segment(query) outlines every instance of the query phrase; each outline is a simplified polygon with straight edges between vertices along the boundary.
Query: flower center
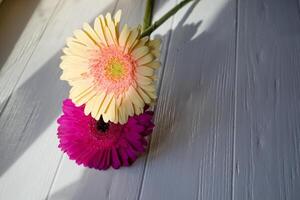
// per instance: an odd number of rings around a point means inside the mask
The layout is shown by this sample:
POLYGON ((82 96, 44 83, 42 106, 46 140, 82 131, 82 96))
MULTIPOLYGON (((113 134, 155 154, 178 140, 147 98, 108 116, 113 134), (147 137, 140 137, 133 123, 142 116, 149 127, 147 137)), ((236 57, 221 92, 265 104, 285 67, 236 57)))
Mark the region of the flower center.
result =
POLYGON ((137 64, 133 57, 129 54, 123 52, 123 50, 116 47, 108 47, 100 50, 91 54, 91 57, 89 61, 90 69, 90 74, 93 78, 94 84, 98 90, 102 91, 106 91, 108 93, 112 93, 117 96, 123 93, 128 90, 130 86, 136 84, 135 79, 135 72, 137 64))
POLYGON ((122 78, 123 75, 126 74, 126 69, 124 69, 124 65, 120 60, 116 58, 112 58, 108 63, 106 67, 106 76, 116 81, 122 78))
POLYGON ((101 115, 101 118, 97 121, 96 126, 96 128, 99 132, 104 133, 108 130, 109 126, 109 123, 105 123, 101 115))

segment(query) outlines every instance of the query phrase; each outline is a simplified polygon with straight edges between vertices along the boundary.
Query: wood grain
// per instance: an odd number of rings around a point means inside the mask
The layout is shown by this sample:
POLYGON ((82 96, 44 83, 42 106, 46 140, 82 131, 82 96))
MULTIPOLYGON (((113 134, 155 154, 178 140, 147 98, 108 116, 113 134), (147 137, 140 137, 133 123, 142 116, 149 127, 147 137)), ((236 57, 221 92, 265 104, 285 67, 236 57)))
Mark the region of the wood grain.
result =
POLYGON ((33 15, 33 26, 27 26, 32 29, 25 35, 21 35, 20 40, 24 42, 22 46, 17 48, 16 56, 9 66, 2 68, 1 87, 6 89, 1 91, 1 100, 4 94, 9 96, 0 117, 1 142, 0 151, 1 160, 0 199, 46 199, 52 184, 60 162, 62 154, 57 147, 58 143, 56 135, 56 130, 57 126, 56 121, 61 112, 61 103, 63 99, 67 97, 67 85, 59 79, 61 72, 58 66, 60 62, 61 49, 65 44, 66 37, 70 35, 74 29, 78 28, 82 25, 82 21, 90 21, 100 12, 110 10, 115 6, 115 1, 110 1, 99 5, 99 1, 89 1, 89 7, 85 7, 86 2, 80 1, 60 1, 53 7, 56 9, 50 10, 49 4, 53 6, 54 1, 50 0, 42 3, 36 10, 38 16, 33 15), (43 28, 36 30, 38 19, 44 19, 40 16, 45 14, 51 11, 49 19, 41 22, 43 28), (38 38, 28 36, 31 35, 39 34, 38 38), (73 20, 79 17, 79 15, 81 20, 73 20), (29 47, 28 51, 23 50, 29 47), (18 54, 19 50, 23 53, 18 54))
MULTIPOLYGON (((139 195, 145 167, 146 155, 138 159, 134 165, 129 168, 122 168, 118 170, 99 171, 87 169, 82 167, 78 167, 73 161, 70 161, 65 155, 60 167, 50 195, 50 199, 88 199, 137 199, 139 195)), ((128 23, 132 26, 138 25, 141 22, 145 5, 144 2, 137 0, 120 0, 115 9, 122 8, 123 12, 123 16, 122 21, 128 23)), ((154 37, 158 36, 164 38, 162 48, 161 62, 164 62, 166 49, 168 48, 168 38, 170 34, 169 30, 171 26, 172 20, 170 20, 155 32, 154 37)), ((164 1, 157 1, 155 8, 155 12, 154 19, 156 19, 160 16, 173 5, 175 4, 175 1, 166 2, 164 1)))
POLYGON ((252 1, 240 1, 239 6, 238 24, 237 91, 235 147, 235 170, 234 193, 235 199, 249 199, 296 200, 300 198, 299 149, 300 134, 299 130, 300 108, 299 100, 300 96, 299 84, 300 78, 299 58, 300 46, 299 6, 297 1, 264 0, 264 1, 256 0, 252 1))
POLYGON ((235 1, 201 1, 193 9, 181 11, 175 18, 174 30, 170 41, 171 45, 167 57, 156 114, 156 122, 157 126, 153 136, 140 199, 225 199, 231 199, 232 163, 234 100, 235 56, 234 52, 235 46, 235 1), (191 15, 183 16, 185 12, 191 15), (220 25, 226 23, 226 27, 220 25))
MULTIPOLYGON (((61 101, 67 97, 69 87, 59 79, 61 72, 58 66, 60 61, 61 49, 65 44, 65 39, 85 21, 90 22, 100 13, 113 12, 120 7, 123 11, 122 22, 133 26, 141 22, 146 1, 134 0, 87 1, 79 0, 29 0, 25 3, 21 0, 9 0, 1 3, 0 10, 0 188, 0 199, 20 199, 24 200, 47 199, 57 200, 64 199, 107 199, 180 200, 184 199, 213 200, 298 200, 300 196, 300 106, 299 102, 300 96, 299 86, 300 80, 300 21, 299 2, 292 0, 254 0, 250 1, 230 0, 204 0, 184 8, 156 31, 152 37, 162 38, 161 68, 158 72, 158 81, 157 86, 159 95, 155 117, 156 127, 152 136, 149 152, 140 158, 131 167, 118 170, 97 171, 78 166, 57 148, 56 119, 61 113, 61 101)), ((157 0, 154 15, 154 21, 178 2, 177 0, 157 0)))

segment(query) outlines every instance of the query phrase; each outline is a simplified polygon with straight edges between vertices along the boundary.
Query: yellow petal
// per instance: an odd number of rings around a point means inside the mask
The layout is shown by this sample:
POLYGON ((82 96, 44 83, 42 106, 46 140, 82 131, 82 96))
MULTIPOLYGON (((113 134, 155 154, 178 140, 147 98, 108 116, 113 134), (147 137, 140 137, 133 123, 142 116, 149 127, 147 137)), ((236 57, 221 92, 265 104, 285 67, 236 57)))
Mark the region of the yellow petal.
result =
POLYGON ((129 52, 129 50, 132 46, 138 37, 139 36, 139 32, 138 28, 134 28, 130 33, 129 38, 128 36, 128 40, 127 42, 124 50, 126 51, 124 52, 129 52))
POLYGON ((149 48, 146 46, 141 46, 143 47, 135 48, 131 53, 132 55, 136 60, 144 56, 149 52, 149 48))
POLYGON ((156 69, 160 67, 160 62, 158 61, 153 61, 144 65, 150 67, 152 67, 150 68, 156 69))
POLYGON ((84 31, 89 35, 92 40, 94 40, 94 42, 100 46, 103 46, 103 43, 97 34, 90 26, 88 23, 84 23, 83 26, 84 31))
POLYGON ((147 95, 139 86, 137 89, 137 91, 142 98, 143 98, 144 102, 148 104, 151 103, 151 100, 149 96, 148 97, 148 93, 147 95))
POLYGON ((153 83, 154 81, 152 79, 139 74, 136 74, 136 79, 139 84, 144 85, 148 85, 153 83))
POLYGON ((83 95, 81 95, 81 96, 74 99, 74 103, 77 105, 82 105, 88 102, 95 96, 96 96, 96 92, 93 87, 91 90, 83 95))
POLYGON ((112 45, 114 44, 114 40, 112 36, 108 27, 107 26, 106 20, 102 15, 98 16, 100 17, 101 26, 104 33, 104 35, 106 39, 108 45, 112 45))
POLYGON ((84 31, 80 30, 76 30, 75 29, 74 34, 76 37, 80 42, 85 44, 91 47, 95 47, 95 43, 94 42, 84 31))
POLYGON ((148 42, 149 38, 150 37, 146 36, 142 38, 141 38, 138 43, 134 48, 138 48, 144 46, 146 46, 144 45, 148 42))
POLYGON ((119 107, 118 111, 119 123, 122 124, 126 123, 127 119, 126 121, 125 114, 125 107, 119 107))
POLYGON ((121 16, 122 12, 123 11, 119 10, 115 13, 114 18, 114 23, 116 27, 117 27, 121 19, 121 16))
POLYGON ((114 44, 118 45, 117 44, 117 39, 116 28, 114 22, 112 20, 111 15, 109 12, 106 16, 106 23, 111 36, 114 42, 114 44))
POLYGON ((134 104, 133 107, 134 105, 134 110, 136 115, 141 115, 139 114, 143 113, 143 109, 140 107, 134 104))
POLYGON ((151 60, 152 62, 154 58, 153 57, 151 54, 147 54, 147 55, 137 60, 137 64, 141 66, 142 65, 144 65, 151 62, 151 60))
POLYGON ((94 29, 97 34, 99 37, 102 43, 106 46, 108 45, 105 37, 104 32, 102 27, 101 22, 99 17, 97 17, 94 22, 94 29))
POLYGON ((107 95, 106 96, 102 104, 98 113, 97 114, 96 119, 99 120, 101 115, 107 110, 108 106, 110 103, 113 97, 113 94, 111 93, 107 95))
POLYGON ((150 40, 148 43, 148 46, 152 48, 150 49, 160 49, 161 41, 160 39, 152 39, 154 40, 150 40))
POLYGON ((87 58, 89 55, 89 49, 82 45, 78 43, 74 42, 68 42, 67 45, 70 48, 66 48, 69 50, 69 54, 65 53, 68 55, 72 55, 84 58, 87 58))
POLYGON ((96 119, 100 119, 101 113, 99 113, 101 107, 106 96, 106 92, 100 92, 102 93, 98 94, 96 98, 97 98, 97 99, 94 104, 91 112, 92 117, 96 119), (100 117, 98 118, 95 117, 100 117))
POLYGON ((153 68, 142 66, 139 67, 138 66, 136 70, 138 74, 145 76, 151 76, 155 73, 154 72, 153 68))
POLYGON ((128 28, 127 24, 125 24, 120 34, 119 41, 119 45, 125 49, 126 43, 128 39, 130 32, 128 28))
POLYGON ((125 108, 124 110, 125 112, 124 116, 127 121, 128 114, 130 116, 132 116, 134 115, 134 111, 132 102, 128 100, 130 100, 130 99, 126 93, 126 96, 124 100, 123 101, 123 107, 125 108))
POLYGON ((154 84, 151 84, 147 85, 140 85, 140 86, 146 93, 150 95, 150 92, 155 92, 156 91, 155 86, 154 84))
POLYGON ((97 95, 95 95, 91 100, 86 103, 84 110, 85 115, 87 115, 91 113, 93 108, 95 104, 95 102, 96 104, 99 96, 97 95))
POLYGON ((116 102, 115 97, 113 97, 107 108, 108 109, 104 112, 103 116, 103 120, 106 122, 110 121, 115 122, 116 102))
POLYGON ((131 86, 130 86, 127 92, 129 98, 133 103, 134 104, 138 106, 139 107, 144 107, 144 102, 143 100, 137 92, 136 89, 131 86))

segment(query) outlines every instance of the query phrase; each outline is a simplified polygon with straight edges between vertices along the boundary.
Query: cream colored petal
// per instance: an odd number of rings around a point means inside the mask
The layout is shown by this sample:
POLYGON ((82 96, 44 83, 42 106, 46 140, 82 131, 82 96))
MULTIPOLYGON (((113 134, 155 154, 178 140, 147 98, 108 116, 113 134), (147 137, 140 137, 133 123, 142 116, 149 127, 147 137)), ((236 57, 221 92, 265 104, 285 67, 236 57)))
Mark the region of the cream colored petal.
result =
MULTIPOLYGON (((71 99, 75 101, 79 99, 84 96, 88 95, 90 93, 94 90, 94 87, 92 86, 91 86, 86 89, 80 91, 83 91, 75 96, 73 92, 72 94, 70 92, 70 96, 71 95, 73 95, 69 97, 73 98, 71 99)), ((77 86, 77 88, 80 88, 80 86, 77 86)))
POLYGON ((116 106, 115 110, 114 123, 118 123, 119 121, 119 111, 116 106))
POLYGON ((63 68, 63 71, 73 71, 77 73, 81 73, 89 71, 89 65, 85 64, 75 64, 63 62, 61 63, 59 64, 61 65, 59 65, 62 70, 63 68))
POLYGON ((116 102, 116 106, 119 107, 122 103, 123 99, 123 95, 121 95, 117 98, 116 102))
POLYGON ((125 52, 129 52, 130 49, 135 42, 139 35, 139 30, 138 28, 134 28, 134 29, 130 31, 130 34, 124 50, 125 52))
POLYGON ((156 90, 155 85, 154 84, 151 84, 147 85, 138 85, 148 94, 151 92, 155 92, 156 90))
POLYGON ((92 109, 91 114, 93 118, 97 119, 98 118, 95 118, 99 116, 98 120, 100 118, 101 114, 101 113, 99 114, 100 109, 106 96, 106 92, 100 92, 97 96, 93 106, 92 109))
POLYGON ((160 39, 155 39, 151 40, 147 43, 149 47, 150 45, 151 49, 160 49, 161 41, 160 39))
POLYGON ((99 16, 100 18, 101 26, 103 30, 104 34, 105 37, 108 45, 112 45, 114 44, 114 40, 107 25, 106 19, 101 15, 99 16))
POLYGON ((136 79, 138 83, 142 85, 146 85, 153 84, 154 81, 152 79, 139 74, 136 74, 136 79))
POLYGON ((84 31, 80 30, 76 30, 75 29, 74 34, 78 40, 82 43, 86 44, 86 45, 91 47, 95 47, 95 43, 94 42, 84 31))
POLYGON ((115 13, 114 18, 114 23, 116 27, 117 27, 121 19, 122 12, 123 11, 119 10, 115 13))
POLYGON ((141 66, 142 65, 144 65, 151 62, 151 60, 152 62, 154 58, 151 54, 147 54, 147 55, 137 60, 137 64, 141 66))
POLYGON ((141 46, 143 47, 135 48, 131 53, 132 55, 136 60, 144 56, 149 53, 149 48, 146 46, 141 46))
POLYGON ((103 120, 106 122, 110 121, 115 122, 116 105, 116 101, 115 97, 113 97, 107 108, 107 109, 103 114, 103 120))
POLYGON ((83 78, 82 75, 83 74, 87 72, 87 69, 77 68, 73 69, 64 70, 60 78, 62 80, 66 80, 76 78, 83 78))
POLYGON ((126 121, 125 114, 125 107, 119 107, 118 110, 118 118, 119 116, 118 120, 120 124, 122 124, 126 123, 127 119, 126 121))
POLYGON ((154 73, 154 69, 149 67, 143 66, 138 67, 136 69, 137 73, 143 76, 152 76, 154 73))
POLYGON ((89 54, 90 49, 86 48, 86 46, 84 46, 78 43, 74 42, 68 42, 67 44, 69 48, 68 49, 70 53, 69 55, 80 56, 78 57, 86 58, 90 55, 89 54))
POLYGON ((100 17, 97 17, 94 22, 94 29, 95 31, 99 37, 102 43, 106 46, 108 45, 105 37, 103 29, 101 23, 100 17))
POLYGON ((134 110, 136 115, 141 115, 139 114, 143 113, 143 109, 140 107, 134 104, 133 107, 134 105, 134 110))
POLYGON ((96 119, 99 120, 101 115, 107 110, 108 106, 110 103, 113 97, 113 94, 111 93, 107 95, 106 96, 102 104, 98 113, 97 114, 96 119))
POLYGON ((66 43, 71 42, 75 42, 82 45, 86 46, 88 45, 84 43, 77 39, 78 38, 73 37, 69 37, 66 39, 66 43))
POLYGON ((83 79, 81 80, 76 82, 74 87, 71 88, 70 93, 70 98, 73 99, 77 97, 87 90, 91 88, 92 86, 92 81, 88 79, 83 79))
POLYGON ((93 108, 99 97, 98 95, 95 95, 91 100, 86 103, 84 110, 85 115, 87 115, 91 113, 93 108))
POLYGON ((139 94, 143 99, 146 104, 147 104, 151 103, 151 99, 148 94, 143 91, 143 88, 142 90, 139 86, 137 89, 137 91, 139 94))
POLYGON ((87 88, 89 89, 81 90, 77 88, 79 87, 74 87, 71 89, 75 88, 74 90, 70 90, 70 97, 75 104, 76 106, 80 106, 84 103, 86 102, 78 101, 82 98, 91 94, 93 90, 93 87, 87 88))
POLYGON ((148 42, 149 38, 150 37, 146 36, 142 38, 141 38, 138 43, 134 48, 138 48, 144 46, 146 46, 144 45, 148 42))
POLYGON ((134 115, 134 111, 132 101, 131 103, 130 99, 126 93, 126 97, 123 101, 123 106, 125 109, 124 108, 125 113, 124 115, 125 119, 127 119, 127 115, 132 116, 134 115))
POLYGON ((161 64, 160 63, 159 61, 153 61, 144 65, 145 66, 150 67, 154 69, 155 69, 159 68, 161 64))
POLYGON ((130 86, 127 92, 128 96, 128 97, 133 103, 134 104, 138 106, 139 107, 144 107, 144 102, 143 100, 137 92, 136 89, 131 86, 130 86))
POLYGON ((127 24, 125 24, 120 34, 119 39, 119 45, 125 49, 126 44, 129 36, 130 34, 129 28, 128 28, 127 24))
POLYGON ((95 29, 90 28, 92 27, 87 23, 84 23, 83 26, 84 31, 88 34, 93 41, 100 46, 103 46, 103 43, 100 38, 94 30, 95 29))
POLYGON ((77 105, 82 105, 88 102, 94 97, 95 97, 97 93, 96 92, 93 87, 90 91, 81 96, 74 99, 74 103, 77 105))
POLYGON ((114 44, 118 45, 116 44, 118 44, 117 37, 116 29, 115 25, 113 21, 110 13, 108 13, 105 18, 106 19, 106 23, 108 28, 110 32, 110 34, 114 42, 114 44))
MULTIPOLYGON (((67 59, 63 60, 60 64, 62 69, 72 68, 70 69, 79 68, 89 68, 91 66, 89 62, 89 61, 84 60, 84 57, 81 61, 81 59, 74 59, 76 60, 69 59, 69 60, 67 59)), ((74 57, 80 58, 82 57, 78 57, 76 56, 74 57)))

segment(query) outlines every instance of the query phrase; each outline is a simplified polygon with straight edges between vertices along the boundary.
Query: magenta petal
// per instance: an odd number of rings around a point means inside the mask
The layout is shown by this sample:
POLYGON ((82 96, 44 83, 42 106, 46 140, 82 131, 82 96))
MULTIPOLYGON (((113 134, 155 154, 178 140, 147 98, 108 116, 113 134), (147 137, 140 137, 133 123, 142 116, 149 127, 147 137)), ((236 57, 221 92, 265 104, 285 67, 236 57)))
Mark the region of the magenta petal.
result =
POLYGON ((106 131, 98 130, 97 127, 97 121, 89 115, 87 117, 84 113, 84 105, 77 108, 70 99, 66 99, 63 103, 63 115, 57 120, 58 126, 57 133, 59 140, 59 148, 68 155, 71 160, 75 160, 77 164, 96 169, 103 170, 107 169, 110 167, 117 169, 123 166, 128 166, 134 162, 141 153, 145 152, 145 148, 147 145, 147 140, 144 138, 153 131, 154 126, 152 122, 153 112, 149 111, 146 111, 141 115, 130 117, 127 123, 123 125, 109 122, 109 127, 106 131))

